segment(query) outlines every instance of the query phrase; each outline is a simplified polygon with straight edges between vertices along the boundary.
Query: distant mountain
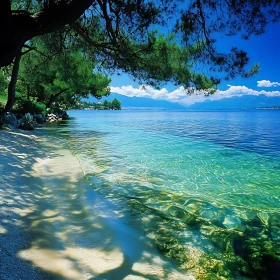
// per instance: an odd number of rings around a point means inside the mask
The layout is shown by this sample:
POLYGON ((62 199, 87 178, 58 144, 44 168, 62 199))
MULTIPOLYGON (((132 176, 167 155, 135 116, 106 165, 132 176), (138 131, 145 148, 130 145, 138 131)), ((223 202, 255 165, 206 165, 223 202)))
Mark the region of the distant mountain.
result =
POLYGON ((263 95, 256 96, 254 95, 245 95, 238 97, 226 98, 219 100, 213 101, 207 100, 203 102, 198 103, 194 103, 194 104, 187 107, 188 109, 195 110, 210 110, 233 109, 250 109, 270 107, 276 106, 280 106, 280 96, 270 97, 263 95))
POLYGON ((114 93, 111 93, 109 97, 104 97, 100 100, 94 99, 96 98, 90 97, 88 100, 91 102, 99 102, 99 101, 103 102, 105 99, 111 102, 114 98, 118 99, 120 101, 123 108, 128 107, 143 107, 156 108, 177 109, 186 109, 186 107, 179 104, 180 103, 175 103, 162 100, 155 100, 151 98, 133 97, 129 97, 122 95, 114 93))

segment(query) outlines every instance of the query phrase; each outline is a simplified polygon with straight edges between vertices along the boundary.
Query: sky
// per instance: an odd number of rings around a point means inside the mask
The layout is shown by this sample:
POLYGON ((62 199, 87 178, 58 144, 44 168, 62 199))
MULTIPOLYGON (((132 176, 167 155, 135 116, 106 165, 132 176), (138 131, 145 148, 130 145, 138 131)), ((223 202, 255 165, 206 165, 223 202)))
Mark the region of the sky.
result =
POLYGON ((253 36, 248 40, 243 40, 239 38, 226 37, 218 40, 219 48, 226 50, 234 45, 248 52, 250 59, 249 67, 259 62, 260 66, 260 71, 252 77, 246 79, 238 77, 233 80, 226 81, 222 81, 214 95, 206 96, 200 92, 191 95, 187 95, 183 87, 176 87, 169 83, 159 90, 157 90, 149 86, 143 86, 132 80, 128 75, 124 74, 120 76, 112 76, 111 91, 112 92, 128 96, 145 97, 176 102, 185 105, 189 105, 207 100, 216 100, 249 94, 254 95, 264 94, 268 96, 280 96, 280 37, 279 33, 280 29, 280 22, 267 26, 265 34, 257 36, 253 36))

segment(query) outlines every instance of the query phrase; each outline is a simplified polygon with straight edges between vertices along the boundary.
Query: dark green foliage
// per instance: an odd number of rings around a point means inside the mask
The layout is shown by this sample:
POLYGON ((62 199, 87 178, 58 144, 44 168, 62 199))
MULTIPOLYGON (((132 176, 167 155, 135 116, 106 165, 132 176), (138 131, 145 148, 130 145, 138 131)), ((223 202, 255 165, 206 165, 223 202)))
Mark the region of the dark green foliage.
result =
POLYGON ((48 48, 46 41, 51 38, 45 37, 35 39, 30 42, 30 47, 36 49, 23 57, 20 70, 19 83, 18 89, 21 93, 28 92, 29 96, 33 97, 51 107, 54 102, 58 102, 66 109, 74 104, 84 97, 88 97, 89 94, 99 99, 103 96, 109 95, 110 91, 108 85, 110 80, 107 76, 97 72, 93 72, 96 62, 92 60, 89 56, 70 45, 65 44, 65 50, 60 54, 56 53, 52 56, 52 50, 48 48))
MULTIPOLYGON (((279 0, 263 1, 245 1, 179 0, 163 1, 153 0, 149 1, 141 0, 119 1, 114 0, 80 1, 75 0, 33 1, 22 1, 15 0, 11 1, 13 10, 20 10, 26 17, 19 17, 17 13, 13 13, 12 17, 19 22, 25 23, 31 30, 23 28, 16 36, 31 39, 38 36, 50 33, 47 43, 49 47, 61 54, 66 42, 80 47, 80 51, 89 53, 92 58, 100 63, 96 66, 106 70, 123 71, 142 81, 160 86, 160 82, 170 81, 190 87, 194 86, 200 89, 212 87, 222 78, 230 79, 239 75, 246 77, 253 75, 258 69, 257 65, 248 69, 249 59, 246 53, 234 46, 226 53, 222 53, 217 50, 216 42, 217 34, 228 36, 239 34, 245 39, 249 38, 252 34, 263 34, 268 23, 278 21, 280 16, 279 0), (155 27, 170 32, 166 38, 154 31, 155 27), (200 84, 201 81, 206 80, 207 75, 207 82, 200 84), (214 73, 218 71, 219 75, 214 73)), ((3 13, 9 13, 9 8, 2 6, 3 13)), ((11 58, 3 57, 2 65, 11 58)))
POLYGON ((110 107, 109 103, 106 99, 103 103, 103 106, 105 110, 108 110, 110 107))
POLYGON ((28 100, 23 97, 17 97, 16 104, 15 109, 14 107, 14 112, 22 115, 26 113, 37 114, 41 114, 45 116, 46 114, 46 106, 44 103, 31 101, 32 100, 28 100))
POLYGON ((116 110, 120 110, 121 108, 121 102, 115 98, 111 103, 111 109, 116 110))
POLYGON ((40 102, 36 102, 34 105, 35 109, 34 107, 34 113, 37 114, 41 114, 45 115, 46 113, 46 106, 45 104, 40 102))
POLYGON ((95 105, 96 109, 113 110, 121 110, 121 105, 120 101, 115 98, 112 102, 110 102, 106 100, 101 104, 97 104, 95 105))
MULTIPOLYGON (((158 87, 167 82, 184 85, 192 93, 197 89, 209 94, 213 93, 221 79, 231 79, 237 76, 250 77, 259 70, 258 64, 252 65, 246 52, 234 46, 227 52, 219 52, 216 42, 217 34, 222 41, 227 36, 239 35, 247 40, 252 34, 257 35, 264 33, 267 24, 278 21, 280 17, 280 0, 263 1, 179 0, 164 1, 153 0, 149 1, 141 0, 118 1, 114 0, 84 0, 24 1, 12 0, 10 8, 8 1, 1 1, 0 6, 0 30, 2 37, 0 48, 0 66, 10 65, 25 45, 24 53, 31 50, 32 57, 37 52, 42 55, 41 61, 37 61, 38 68, 30 72, 33 77, 35 72, 40 79, 31 83, 28 92, 45 100, 45 91, 49 97, 49 105, 55 99, 70 103, 76 99, 76 95, 85 96, 88 89, 97 99, 109 93, 105 88, 106 81, 101 81, 102 87, 97 86, 100 81, 97 76, 95 85, 82 78, 94 69, 94 75, 98 73, 106 74, 126 72, 141 83, 158 87), (74 56, 80 56, 93 63, 89 66, 74 56), (34 38, 41 40, 42 51, 34 38), (163 30, 166 35, 160 34, 156 29, 163 30), (48 74, 42 68, 43 64, 48 74)), ((27 70, 24 75, 29 75, 27 70)))
POLYGON ((120 110, 122 109, 121 102, 115 98, 112 102, 110 102, 107 100, 105 100, 102 104, 101 102, 97 103, 93 103, 81 101, 78 102, 69 108, 74 109, 85 109, 104 110, 120 110))
POLYGON ((9 68, 5 67, 7 68, 4 68, 0 69, 0 95, 3 95, 6 90, 8 86, 9 81, 8 76, 9 78, 9 68))

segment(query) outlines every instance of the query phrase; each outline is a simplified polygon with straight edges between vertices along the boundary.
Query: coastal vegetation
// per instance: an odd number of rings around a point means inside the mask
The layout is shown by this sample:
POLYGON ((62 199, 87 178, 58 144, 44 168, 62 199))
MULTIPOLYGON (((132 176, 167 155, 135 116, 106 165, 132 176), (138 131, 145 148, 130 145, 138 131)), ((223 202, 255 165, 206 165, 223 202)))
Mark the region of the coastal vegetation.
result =
MULTIPOLYGON (((21 60, 28 61, 27 54, 31 62, 38 59, 38 54, 43 57, 39 59, 47 68, 51 67, 48 62, 59 69, 59 81, 54 82, 54 76, 48 77, 49 82, 47 86, 43 71, 30 72, 33 76, 36 87, 40 86, 49 96, 47 107, 57 98, 62 99, 63 103, 69 103, 69 95, 73 96, 71 103, 77 95, 85 95, 92 84, 77 83, 70 79, 68 75, 85 74, 93 74, 92 80, 98 80, 102 77, 102 90, 98 87, 91 93, 99 97, 108 94, 104 86, 108 81, 107 74, 125 72, 141 82, 159 87, 163 83, 169 82, 184 85, 191 94, 195 90, 204 90, 204 94, 212 94, 221 79, 232 79, 238 75, 249 77, 258 71, 258 65, 249 65, 249 59, 246 52, 234 46, 225 54, 218 50, 215 37, 217 33, 232 36, 240 33, 246 40, 253 34, 263 33, 267 24, 278 20, 280 16, 278 1, 263 2, 259 1, 226 2, 222 1, 138 1, 92 0, 50 1, 6 0, 0 2, 0 32, 1 36, 0 57, 0 67, 8 67, 10 78, 7 90, 8 97, 4 112, 11 111, 15 103, 18 77, 28 77, 28 72, 20 69, 21 60), (61 97, 67 95, 66 101, 61 97)), ((29 88, 30 84, 26 84, 25 92, 27 97, 35 88, 29 88)), ((36 88, 36 95, 42 96, 41 92, 36 88)), ((56 70, 50 69, 53 74, 56 70)))
POLYGON ((102 102, 97 102, 99 103, 93 102, 91 102, 81 101, 72 106, 71 109, 84 109, 103 110, 121 110, 122 106, 121 107, 121 102, 115 98, 111 102, 107 100, 105 100, 102 102))
MULTIPOLYGON (((96 62, 92 60, 89 56, 78 51, 78 49, 65 43, 64 48, 65 50, 61 52, 57 49, 52 49, 48 42, 51 38, 46 35, 45 37, 33 39, 29 44, 30 49, 34 50, 32 54, 31 50, 22 56, 17 78, 17 85, 13 101, 7 103, 3 111, 15 111, 24 113, 28 107, 31 114, 41 108, 40 112, 35 113, 44 113, 46 108, 52 108, 55 102, 55 107, 66 109, 70 108, 80 100, 89 96, 90 94, 99 100, 103 96, 109 95, 110 91, 108 86, 111 80, 108 76, 93 71, 96 62)), ((6 92, 9 97, 9 86, 12 74, 12 67, 7 67, 3 70, 0 83, 4 93, 6 92)))

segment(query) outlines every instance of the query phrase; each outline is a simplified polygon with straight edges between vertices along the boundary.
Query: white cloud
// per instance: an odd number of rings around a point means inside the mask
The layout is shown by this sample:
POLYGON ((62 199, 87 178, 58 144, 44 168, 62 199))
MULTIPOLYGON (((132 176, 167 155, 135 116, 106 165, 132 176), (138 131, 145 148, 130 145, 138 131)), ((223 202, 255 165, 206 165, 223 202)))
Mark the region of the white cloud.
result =
POLYGON ((153 88, 150 86, 145 86, 143 85, 138 88, 133 88, 130 84, 129 86, 115 87, 110 87, 112 92, 131 97, 146 97, 156 99, 163 99, 167 98, 168 94, 168 91, 164 88, 160 90, 157 90, 153 88))
POLYGON ((200 91, 196 91, 192 94, 187 94, 187 91, 182 87, 180 87, 175 90, 171 92, 164 88, 157 90, 149 86, 141 86, 138 88, 133 88, 130 84, 129 86, 115 87, 111 87, 111 92, 116 93, 130 97, 143 97, 173 102, 177 102, 184 105, 189 105, 193 104, 197 102, 202 102, 206 100, 219 100, 225 98, 230 98, 235 96, 250 95, 255 95, 257 96, 263 94, 267 96, 280 96, 280 91, 275 91, 257 90, 251 89, 245 86, 236 86, 228 85, 228 89, 223 91, 217 90, 214 94, 207 96, 200 91))
POLYGON ((260 80, 262 81, 257 81, 257 86, 260 87, 273 87, 280 86, 280 83, 278 82, 272 82, 268 80, 260 80))

